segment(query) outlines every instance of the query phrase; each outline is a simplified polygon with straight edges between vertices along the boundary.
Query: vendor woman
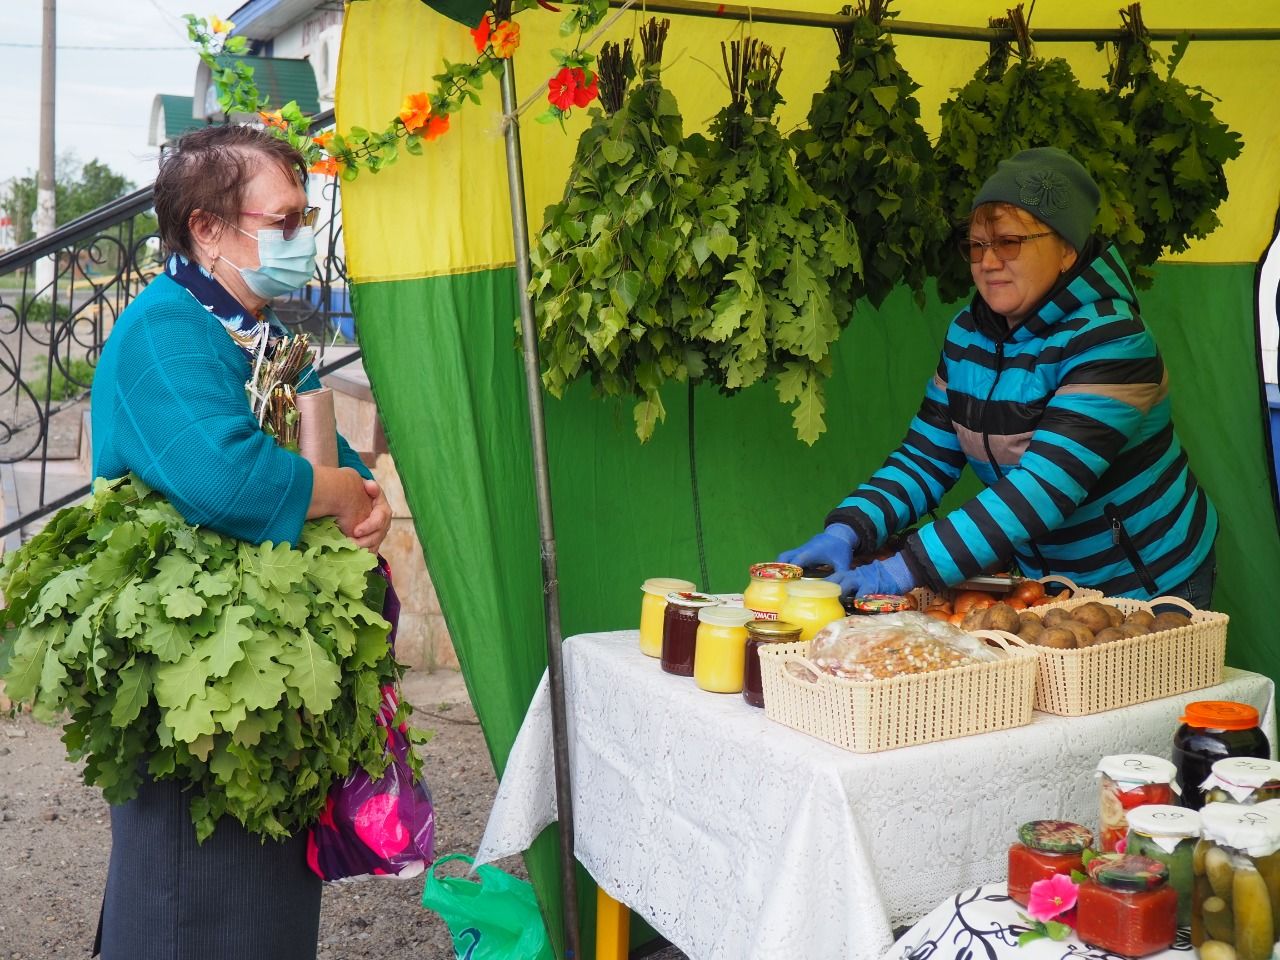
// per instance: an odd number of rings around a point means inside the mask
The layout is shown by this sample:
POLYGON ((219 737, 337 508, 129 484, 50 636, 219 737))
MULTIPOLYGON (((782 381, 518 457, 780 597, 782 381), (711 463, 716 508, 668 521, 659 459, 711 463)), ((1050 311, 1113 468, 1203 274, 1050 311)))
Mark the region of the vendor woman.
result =
POLYGON ((1218 526, 1216 511, 1195 477, 1172 425, 1167 373, 1153 338, 1141 319, 1131 279, 1116 249, 1090 234, 1099 209, 1100 190, 1080 163, 1057 148, 1036 148, 1003 161, 976 195, 960 250, 970 263, 976 293, 949 325, 938 368, 902 444, 875 473, 829 513, 824 531, 778 559, 803 565, 829 563, 846 594, 903 593, 919 585, 936 590, 1006 567, 1013 559, 1027 576, 1062 575, 1112 596, 1143 598, 1176 594, 1199 608, 1209 608, 1216 572, 1213 546, 1218 526), (851 568, 854 558, 877 551, 887 539, 935 509, 968 462, 987 488, 950 514, 910 533, 901 551, 886 559, 851 568))

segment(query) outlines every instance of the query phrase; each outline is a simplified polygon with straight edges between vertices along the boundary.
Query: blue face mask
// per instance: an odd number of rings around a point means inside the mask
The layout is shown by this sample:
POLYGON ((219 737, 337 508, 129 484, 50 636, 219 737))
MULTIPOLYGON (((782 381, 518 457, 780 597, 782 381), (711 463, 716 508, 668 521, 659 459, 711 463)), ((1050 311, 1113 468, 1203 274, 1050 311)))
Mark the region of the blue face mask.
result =
MULTIPOLYGON (((256 234, 260 267, 256 269, 241 268, 224 257, 220 257, 239 271, 245 283, 253 293, 268 300, 291 293, 301 288, 313 277, 317 250, 313 227, 303 226, 293 238, 285 241, 282 230, 259 230, 256 234)), ((234 228, 248 236, 252 235, 238 227, 234 228)))

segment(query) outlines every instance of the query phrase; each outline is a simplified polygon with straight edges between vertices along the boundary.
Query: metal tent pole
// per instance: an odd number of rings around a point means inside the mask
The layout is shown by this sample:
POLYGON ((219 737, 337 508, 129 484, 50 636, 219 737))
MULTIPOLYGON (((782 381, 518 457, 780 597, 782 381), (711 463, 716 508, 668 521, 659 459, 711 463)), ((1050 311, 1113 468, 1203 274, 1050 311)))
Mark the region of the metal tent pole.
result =
MULTIPOLYGON (((854 17, 835 13, 823 13, 710 2, 706 0, 644 0, 643 13, 714 18, 793 26, 835 28, 850 24, 854 17)), ((1015 39, 1012 29, 936 24, 888 19, 883 26, 892 34, 989 42, 1015 39)), ((1184 36, 1200 41, 1252 41, 1280 39, 1280 27, 1264 28, 1148 28, 1147 33, 1152 40, 1171 41, 1184 36)), ((1117 41, 1128 35, 1125 30, 1117 28, 1059 28, 1031 29, 1031 38, 1037 42, 1098 42, 1117 41)), ((609 0, 610 6, 622 7, 627 0, 609 0)))
POLYGON ((574 835, 566 708, 563 683, 562 638, 558 593, 556 548, 539 365, 533 308, 527 292, 531 278, 527 219, 513 62, 507 58, 501 80, 502 111, 510 120, 504 124, 509 195, 513 229, 516 276, 519 289, 520 320, 538 512, 551 710, 565 936, 569 958, 581 958, 574 847, 574 835))

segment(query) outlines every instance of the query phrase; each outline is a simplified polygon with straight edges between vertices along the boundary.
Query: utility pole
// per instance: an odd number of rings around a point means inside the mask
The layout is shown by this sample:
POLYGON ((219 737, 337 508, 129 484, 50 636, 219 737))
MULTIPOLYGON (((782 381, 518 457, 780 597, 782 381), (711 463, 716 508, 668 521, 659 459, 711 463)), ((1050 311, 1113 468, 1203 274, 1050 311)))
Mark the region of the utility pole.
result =
MULTIPOLYGON (((54 231, 56 225, 55 161, 56 4, 56 0, 43 0, 42 60, 40 138, 35 233, 38 238, 54 231)), ((35 294, 41 298, 56 299, 55 280, 56 255, 37 260, 35 294)))

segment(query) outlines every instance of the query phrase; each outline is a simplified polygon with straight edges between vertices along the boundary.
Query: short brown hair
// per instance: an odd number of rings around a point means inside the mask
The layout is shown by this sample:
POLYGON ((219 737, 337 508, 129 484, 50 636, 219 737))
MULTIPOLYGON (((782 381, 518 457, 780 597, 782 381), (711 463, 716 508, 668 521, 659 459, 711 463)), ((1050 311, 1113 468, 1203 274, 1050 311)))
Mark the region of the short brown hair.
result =
POLYGON ((303 156, 286 142, 260 129, 239 125, 218 125, 205 127, 182 136, 171 150, 162 157, 154 189, 154 204, 162 245, 167 253, 178 253, 190 258, 195 256, 190 229, 190 218, 195 211, 202 210, 225 221, 234 222, 240 209, 247 184, 256 171, 258 160, 277 164, 287 171, 296 172, 300 183, 305 187, 308 166, 303 156))

